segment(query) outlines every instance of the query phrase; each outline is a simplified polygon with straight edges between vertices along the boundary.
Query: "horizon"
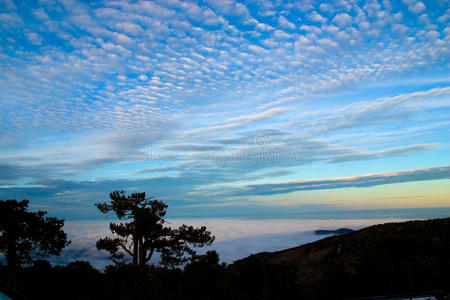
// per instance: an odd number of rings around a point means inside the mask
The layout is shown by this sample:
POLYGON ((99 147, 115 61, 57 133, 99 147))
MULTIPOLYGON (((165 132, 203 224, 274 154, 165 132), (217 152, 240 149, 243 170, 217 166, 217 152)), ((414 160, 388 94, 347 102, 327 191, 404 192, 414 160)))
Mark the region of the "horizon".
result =
POLYGON ((346 1, 268 1, 264 0, 146 1, 92 1, 87 3, 65 0, 27 2, 0 0, 0 93, 0 159, 0 199, 29 199, 31 210, 42 210, 71 222, 79 220, 107 220, 93 204, 106 201, 111 191, 144 192, 168 204, 168 219, 279 220, 342 220, 422 219, 450 216, 450 10, 448 1, 388 0, 346 1))
MULTIPOLYGON (((321 229, 334 230, 344 227, 357 230, 382 223, 387 223, 409 221, 405 218, 346 219, 334 220, 331 224, 328 219, 316 220, 286 219, 262 219, 245 220, 232 218, 228 219, 194 218, 196 219, 181 219, 169 221, 171 227, 175 228, 183 223, 198 227, 205 226, 214 234, 216 239, 212 245, 195 249, 200 255, 214 249, 219 255, 220 261, 230 264, 238 260, 260 252, 280 251, 316 241, 333 235, 334 234, 319 235, 314 232, 321 229)), ((100 270, 111 263, 108 253, 96 250, 95 244, 98 239, 108 234, 108 220, 80 220, 78 221, 70 221, 65 224, 64 228, 72 241, 71 245, 64 248, 59 256, 50 258, 50 262, 55 265, 64 265, 69 262, 79 260, 88 261, 95 267, 100 270)), ((158 264, 159 256, 152 257, 151 263, 158 264)), ((131 257, 126 257, 125 261, 130 262, 131 257)))

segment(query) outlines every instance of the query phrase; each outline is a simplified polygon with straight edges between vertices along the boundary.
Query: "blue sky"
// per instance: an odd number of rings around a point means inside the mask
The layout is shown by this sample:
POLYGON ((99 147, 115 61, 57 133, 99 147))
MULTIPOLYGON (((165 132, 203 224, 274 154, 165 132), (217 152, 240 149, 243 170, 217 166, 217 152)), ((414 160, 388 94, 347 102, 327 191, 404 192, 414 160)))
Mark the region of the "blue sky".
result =
POLYGON ((355 218, 387 212, 392 217, 406 210, 414 211, 408 216, 421 217, 448 215, 450 204, 450 74, 449 69, 450 1, 376 1, 248 1, 212 0, 195 2, 174 0, 156 1, 11 1, 0 0, 0 198, 31 199, 32 206, 69 219, 102 218, 92 204, 107 199, 108 193, 116 189, 143 191, 168 203, 173 217, 266 217, 279 218, 311 215, 334 216, 343 211, 355 218))

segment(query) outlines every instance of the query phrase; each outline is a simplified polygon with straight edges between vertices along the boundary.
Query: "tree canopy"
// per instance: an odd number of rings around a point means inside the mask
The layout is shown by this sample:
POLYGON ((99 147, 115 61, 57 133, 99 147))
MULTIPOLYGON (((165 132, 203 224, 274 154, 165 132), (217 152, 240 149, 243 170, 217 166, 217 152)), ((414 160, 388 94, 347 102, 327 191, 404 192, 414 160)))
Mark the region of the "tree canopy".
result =
POLYGON ((105 250, 109 252, 114 262, 118 263, 123 262, 125 254, 129 254, 133 259, 133 265, 138 266, 142 266, 149 262, 155 252, 160 254, 160 264, 172 267, 184 263, 197 252, 192 247, 201 247, 212 244, 215 237, 203 226, 199 228, 195 228, 184 224, 178 228, 173 228, 165 226, 166 221, 164 219, 168 205, 161 201, 157 200, 152 197, 146 197, 145 192, 139 193, 133 193, 127 196, 124 191, 115 191, 110 194, 110 203, 96 203, 96 207, 103 213, 115 212, 117 219, 126 221, 121 223, 110 223, 110 229, 114 236, 101 238, 97 243, 98 250, 105 250))
POLYGON ((62 249, 70 243, 67 239, 67 234, 61 229, 64 225, 64 221, 53 217, 45 217, 46 211, 29 212, 28 209, 29 200, 18 201, 14 200, 0 200, 0 252, 4 253, 7 261, 8 266, 13 267, 32 262, 34 256, 43 257, 50 255, 58 255, 62 249))

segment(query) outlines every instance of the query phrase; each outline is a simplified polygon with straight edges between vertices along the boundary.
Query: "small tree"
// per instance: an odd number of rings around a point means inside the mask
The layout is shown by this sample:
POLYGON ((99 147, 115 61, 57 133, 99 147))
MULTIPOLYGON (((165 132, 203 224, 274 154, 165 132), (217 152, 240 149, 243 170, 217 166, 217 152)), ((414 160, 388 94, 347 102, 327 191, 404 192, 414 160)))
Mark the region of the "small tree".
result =
POLYGON ((110 230, 116 237, 112 238, 108 237, 102 238, 96 243, 99 250, 105 250, 109 252, 114 262, 118 263, 123 261, 125 253, 129 254, 133 259, 133 265, 138 266, 144 266, 152 257, 155 252, 159 252, 161 256, 161 264, 172 267, 187 261, 190 258, 185 255, 192 256, 196 254, 195 250, 191 247, 199 247, 212 244, 215 238, 204 226, 200 228, 195 228, 191 226, 183 225, 175 229, 164 226, 165 221, 164 218, 168 206, 164 203, 151 197, 147 198, 145 193, 134 193, 129 196, 125 195, 125 191, 115 191, 110 194, 110 203, 97 203, 96 206, 102 213, 114 212, 118 219, 123 220, 129 220, 129 222, 117 223, 110 223, 110 230))
POLYGON ((27 200, 18 201, 14 200, 0 200, 0 252, 4 253, 9 267, 14 268, 23 264, 33 262, 32 255, 43 257, 50 255, 58 255, 62 249, 70 243, 67 239, 66 233, 62 229, 65 221, 52 217, 44 217, 47 211, 27 212, 29 201, 27 200))

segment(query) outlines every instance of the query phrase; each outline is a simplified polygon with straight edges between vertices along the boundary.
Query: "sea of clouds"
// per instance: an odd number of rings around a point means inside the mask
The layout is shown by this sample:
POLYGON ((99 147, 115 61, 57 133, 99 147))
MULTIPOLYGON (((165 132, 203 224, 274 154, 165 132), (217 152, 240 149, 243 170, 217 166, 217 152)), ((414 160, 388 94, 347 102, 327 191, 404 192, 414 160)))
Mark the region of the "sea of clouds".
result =
MULTIPOLYGON (((209 250, 215 250, 219 253, 221 261, 229 263, 248 256, 253 253, 268 251, 276 251, 312 242, 327 236, 316 235, 314 231, 320 229, 336 229, 344 227, 354 229, 358 229, 372 225, 392 222, 405 221, 405 219, 380 219, 312 220, 286 219, 266 219, 262 220, 246 219, 206 219, 176 219, 168 220, 168 226, 177 226, 184 224, 198 226, 205 226, 215 235, 216 239, 213 245, 199 249, 198 253, 203 253, 209 250)), ((109 234, 109 221, 97 220, 82 220, 77 221, 67 221, 64 229, 67 233, 72 243, 62 251, 61 255, 51 259, 54 264, 66 264, 71 261, 78 260, 88 260, 96 267, 102 269, 107 265, 112 263, 109 258, 107 253, 96 249, 95 243, 99 238, 109 234)), ((153 262, 157 263, 158 260, 156 256, 153 262)))

